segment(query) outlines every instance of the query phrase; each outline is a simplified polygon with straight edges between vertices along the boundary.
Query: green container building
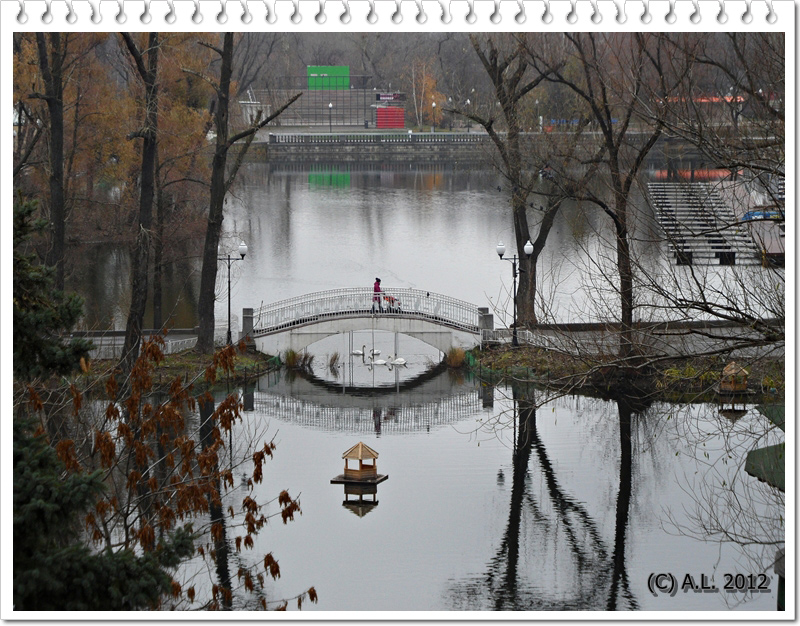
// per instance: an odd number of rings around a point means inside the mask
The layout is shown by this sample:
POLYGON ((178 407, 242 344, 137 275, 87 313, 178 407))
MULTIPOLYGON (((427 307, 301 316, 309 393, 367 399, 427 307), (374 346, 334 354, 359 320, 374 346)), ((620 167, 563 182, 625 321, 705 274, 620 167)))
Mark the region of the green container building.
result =
POLYGON ((317 90, 350 90, 350 70, 349 66, 307 66, 308 89, 312 91, 317 90))

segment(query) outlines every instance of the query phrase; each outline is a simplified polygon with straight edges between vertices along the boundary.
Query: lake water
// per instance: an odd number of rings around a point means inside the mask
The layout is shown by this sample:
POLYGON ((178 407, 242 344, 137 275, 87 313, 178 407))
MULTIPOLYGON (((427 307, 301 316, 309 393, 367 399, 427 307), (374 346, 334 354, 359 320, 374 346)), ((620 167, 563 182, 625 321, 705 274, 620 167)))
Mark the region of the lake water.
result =
POLYGON ((494 248, 501 239, 513 247, 513 232, 505 193, 496 191, 502 180, 493 172, 486 170, 431 168, 350 170, 343 182, 302 169, 269 173, 267 165, 251 164, 240 180, 239 192, 229 200, 224 227, 230 245, 242 238, 251 246, 247 261, 236 268, 241 276, 232 291, 235 310, 312 292, 343 287, 371 287, 376 277, 381 277, 383 289, 390 292, 393 287, 410 287, 440 293, 483 306, 502 299, 503 284, 511 290, 511 266, 499 261, 494 248))
MULTIPOLYGON (((231 266, 231 304, 234 331, 239 328, 242 309, 331 288, 370 287, 378 276, 384 289, 415 288, 442 294, 492 309, 497 327, 506 327, 512 322, 512 264, 498 259, 495 249, 500 240, 506 244, 508 258, 515 253, 508 184, 496 171, 467 164, 440 163, 428 165, 368 164, 288 164, 279 168, 265 163, 244 164, 226 202, 220 250, 235 257, 241 239, 250 247, 246 258, 231 266)), ((609 218, 596 208, 566 203, 559 212, 538 265, 538 312, 540 321, 580 322, 616 319, 617 297, 607 278, 615 276, 614 241, 609 218)), ((695 280, 713 289, 749 291, 748 299, 732 293, 731 299, 751 305, 755 315, 764 314, 761 303, 752 299, 755 292, 784 294, 782 284, 772 285, 770 273, 754 267, 680 267, 665 263, 666 250, 656 243, 660 238, 649 209, 643 209, 637 221, 635 243, 639 262, 659 287, 675 283, 690 298, 695 280)), ((85 326, 120 330, 124 328, 130 301, 128 250, 107 246, 85 246, 69 285, 86 298, 85 326)), ((172 261, 165 266, 164 316, 171 315, 173 327, 184 328, 197 325, 196 303, 199 280, 201 240, 169 247, 172 261)), ((217 282, 217 324, 226 324, 228 288, 226 267, 221 262, 217 282)), ((637 286, 637 319, 664 319, 664 308, 647 309, 646 304, 659 299, 637 286)), ((529 220, 534 230, 541 214, 530 208, 529 220)), ((544 201, 533 194, 530 202, 536 206, 544 201)), ((152 313, 147 310, 144 325, 152 323, 152 313)), ((634 192, 634 203, 643 204, 634 192)))
MULTIPOLYGON (((281 579, 267 584, 268 598, 291 597, 314 585, 320 602, 303 606, 312 611, 654 610, 671 611, 775 610, 777 585, 773 571, 760 569, 771 558, 773 547, 751 559, 700 530, 715 518, 725 525, 744 521, 729 499, 731 483, 752 514, 777 516, 769 490, 741 472, 745 452, 767 423, 752 407, 734 423, 721 416, 714 405, 622 407, 613 402, 581 397, 546 398, 536 391, 536 415, 507 388, 487 389, 477 381, 434 369, 441 355, 421 341, 369 330, 329 338, 314 345, 313 379, 266 376, 245 399, 246 417, 235 433, 234 461, 247 460, 244 444, 274 436, 279 447, 255 493, 263 503, 285 488, 300 498, 303 514, 286 526, 275 520, 259 535, 254 550, 234 555, 242 564, 272 551, 281 564, 281 579), (344 487, 328 482, 343 469, 342 453, 361 440, 379 453, 378 470, 390 477, 377 487, 377 504, 344 505, 344 487), (699 584, 703 576, 721 588, 727 574, 763 574, 770 575, 769 592, 748 598, 726 593, 652 593, 652 574, 672 574, 682 583, 687 573, 699 584), (361 345, 405 358, 408 366, 390 369, 349 354, 361 345), (335 352, 341 358, 332 370, 327 362, 335 352)), ((501 239, 513 255, 513 233, 504 180, 493 171, 450 166, 288 166, 277 172, 262 164, 246 164, 227 200, 222 249, 234 251, 242 239, 250 246, 245 261, 233 263, 231 298, 235 318, 246 308, 329 288, 370 287, 377 276, 387 291, 397 286, 424 289, 493 308, 498 327, 510 321, 511 266, 497 259, 495 247, 501 239)), ((559 321, 590 321, 602 307, 598 276, 613 259, 596 242, 609 230, 607 217, 569 205, 560 213, 540 265, 544 297, 559 321)), ((125 328, 128 260, 124 250, 103 248, 87 252, 75 283, 87 300, 86 326, 125 328)), ((189 245, 166 271, 166 305, 178 327, 194 326, 199 267, 198 252, 189 245)), ((227 282, 222 270, 218 280, 217 321, 225 321, 227 282)), ((244 494, 240 486, 225 502, 238 507, 244 494)))
MULTIPOLYGON (((715 405, 626 407, 610 401, 574 396, 548 399, 542 392, 526 392, 541 406, 534 411, 522 396, 506 387, 491 388, 447 370, 431 377, 413 373, 399 392, 382 382, 341 392, 321 364, 310 378, 273 373, 260 379, 245 397, 246 417, 234 432, 234 462, 249 458, 245 445, 258 432, 278 443, 273 459, 264 466, 264 482, 254 486, 255 499, 265 503, 284 488, 299 498, 303 514, 284 526, 277 517, 257 536, 254 548, 235 555, 239 564, 258 564, 268 551, 280 561, 281 578, 266 585, 267 598, 291 597, 314 585, 320 602, 303 604, 307 611, 514 611, 611 610, 680 611, 775 610, 778 581, 770 570, 769 592, 750 596, 689 591, 654 595, 648 585, 653 573, 671 573, 682 583, 686 574, 722 588, 726 574, 757 574, 763 571, 731 545, 697 539, 703 534, 695 515, 711 505, 721 520, 736 513, 721 506, 730 493, 720 482, 724 480, 761 515, 776 514, 761 502, 770 491, 739 470, 741 447, 755 429, 764 430, 765 420, 752 407, 734 423, 719 414, 715 405), (343 471, 342 453, 361 440, 379 453, 377 471, 390 477, 377 486, 376 503, 357 503, 329 480, 343 471)), ((239 505, 248 488, 243 484, 227 495, 225 505, 239 505)), ((248 461, 236 472, 253 470, 248 461)), ((353 369, 367 368, 354 358, 353 369)))

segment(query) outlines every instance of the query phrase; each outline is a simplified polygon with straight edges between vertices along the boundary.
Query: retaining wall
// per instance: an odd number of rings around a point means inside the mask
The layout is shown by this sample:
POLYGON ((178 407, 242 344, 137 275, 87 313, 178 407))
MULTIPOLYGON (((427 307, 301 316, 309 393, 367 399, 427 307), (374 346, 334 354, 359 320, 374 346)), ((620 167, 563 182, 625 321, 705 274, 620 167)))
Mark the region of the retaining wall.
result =
POLYGON ((265 141, 253 142, 248 155, 249 160, 322 162, 339 161, 394 161, 406 162, 429 161, 458 161, 487 162, 495 151, 494 146, 486 135, 475 133, 383 133, 317 134, 270 134, 265 141))

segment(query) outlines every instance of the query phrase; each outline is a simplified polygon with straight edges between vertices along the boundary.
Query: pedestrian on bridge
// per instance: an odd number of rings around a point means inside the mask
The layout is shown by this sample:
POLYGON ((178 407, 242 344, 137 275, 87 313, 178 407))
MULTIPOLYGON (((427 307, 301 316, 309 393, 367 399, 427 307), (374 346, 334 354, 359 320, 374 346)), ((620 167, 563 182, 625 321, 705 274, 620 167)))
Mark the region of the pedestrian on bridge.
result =
POLYGON ((381 279, 376 277, 373 289, 374 292, 372 309, 373 313, 375 310, 375 304, 377 301, 379 312, 383 312, 380 293, 381 293, 381 279))

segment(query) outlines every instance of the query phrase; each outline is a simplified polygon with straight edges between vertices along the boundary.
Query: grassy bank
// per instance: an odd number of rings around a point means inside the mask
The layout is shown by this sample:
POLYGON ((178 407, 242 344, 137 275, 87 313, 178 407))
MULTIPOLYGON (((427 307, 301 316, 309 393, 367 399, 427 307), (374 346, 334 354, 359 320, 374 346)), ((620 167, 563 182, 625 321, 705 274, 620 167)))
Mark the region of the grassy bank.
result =
MULTIPOLYGON (((610 395, 638 393, 669 401, 709 399, 716 396, 715 386, 719 382, 723 368, 732 359, 719 357, 670 359, 647 362, 643 360, 634 367, 619 367, 613 357, 581 358, 529 346, 497 346, 481 350, 476 349, 467 353, 466 364, 481 376, 498 381, 504 379, 529 382, 557 389, 605 393, 610 395)), ((785 361, 781 359, 764 359, 754 362, 739 362, 749 371, 748 388, 754 399, 765 395, 783 397, 785 393, 785 361)))
MULTIPOLYGON (((605 395, 640 394, 667 401, 716 400, 715 386, 719 381, 722 370, 730 360, 723 357, 664 360, 642 365, 636 368, 618 368, 611 359, 585 359, 529 346, 497 346, 465 352, 459 349, 451 350, 445 357, 446 366, 454 369, 469 368, 482 378, 496 382, 521 381, 556 389, 605 395)), ((178 377, 185 381, 203 380, 206 369, 213 365, 213 356, 199 353, 195 350, 188 350, 167 356, 153 373, 156 388, 166 387, 178 377)), ((782 398, 785 394, 785 361, 781 359, 765 359, 752 363, 740 362, 749 372, 748 388, 755 403, 765 396, 782 398)), ((278 358, 250 350, 236 352, 231 382, 241 383, 283 366, 278 358)), ((94 361, 91 371, 101 377, 116 366, 116 361, 94 361)), ((217 381, 229 380, 221 369, 217 369, 217 381)))
MULTIPOLYGON (((175 354, 165 355, 164 361, 157 366, 153 373, 153 382, 156 389, 168 387, 178 376, 185 382, 194 380, 203 381, 206 369, 213 366, 213 355, 203 354, 193 349, 189 349, 175 354)), ((251 349, 241 352, 237 349, 235 355, 233 374, 228 378, 222 367, 217 367, 217 382, 229 380, 238 383, 252 379, 280 366, 280 361, 275 357, 263 354, 251 349)), ((90 371, 96 375, 101 376, 114 369, 118 361, 107 360, 94 360, 90 371)))

